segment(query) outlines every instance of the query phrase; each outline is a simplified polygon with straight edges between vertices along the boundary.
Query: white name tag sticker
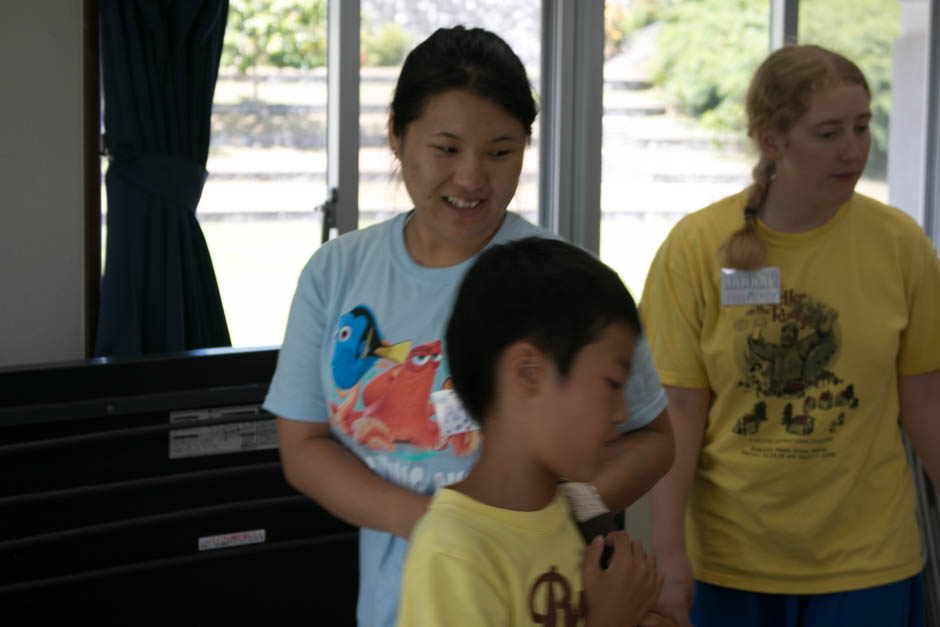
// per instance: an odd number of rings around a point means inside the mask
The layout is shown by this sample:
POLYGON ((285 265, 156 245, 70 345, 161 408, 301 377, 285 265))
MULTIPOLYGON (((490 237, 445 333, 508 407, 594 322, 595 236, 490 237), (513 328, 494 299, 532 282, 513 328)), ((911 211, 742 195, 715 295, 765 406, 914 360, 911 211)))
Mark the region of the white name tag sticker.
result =
POLYGON ((478 430, 479 426, 466 411, 453 389, 444 389, 433 392, 430 397, 434 406, 441 437, 446 437, 457 434, 478 430))
POLYGON ((781 299, 780 267, 767 267, 753 271, 745 271, 728 268, 721 268, 721 304, 725 306, 770 304, 779 304, 781 299))

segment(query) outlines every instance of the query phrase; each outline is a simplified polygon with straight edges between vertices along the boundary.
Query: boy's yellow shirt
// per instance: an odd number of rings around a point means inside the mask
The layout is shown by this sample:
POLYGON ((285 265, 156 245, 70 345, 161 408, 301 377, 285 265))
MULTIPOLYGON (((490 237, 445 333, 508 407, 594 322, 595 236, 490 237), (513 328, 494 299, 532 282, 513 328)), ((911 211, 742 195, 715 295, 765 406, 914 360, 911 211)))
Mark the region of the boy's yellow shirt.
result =
POLYGON ((559 493, 545 509, 531 512, 514 511, 486 505, 452 489, 443 488, 433 498, 426 513, 414 528, 403 571, 398 626, 456 625, 465 626, 558 625, 584 624, 581 573, 585 544, 575 522, 566 499, 559 493))

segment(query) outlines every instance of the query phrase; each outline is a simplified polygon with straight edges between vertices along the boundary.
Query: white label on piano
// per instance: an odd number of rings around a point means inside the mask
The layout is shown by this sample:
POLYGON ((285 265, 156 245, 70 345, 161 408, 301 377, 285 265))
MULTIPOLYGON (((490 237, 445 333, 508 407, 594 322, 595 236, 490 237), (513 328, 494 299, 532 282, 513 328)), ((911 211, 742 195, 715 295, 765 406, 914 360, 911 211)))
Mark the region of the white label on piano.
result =
POLYGON ((266 531, 263 529, 258 529, 217 535, 201 537, 198 538, 198 550, 202 551, 263 543, 266 541, 266 531))
POLYGON ((173 459, 272 449, 277 449, 277 436, 274 418, 262 418, 247 422, 227 422, 205 426, 197 425, 210 420, 228 420, 240 417, 259 417, 261 412, 259 406, 242 406, 170 412, 170 422, 175 425, 186 425, 185 428, 174 429, 169 432, 169 458, 173 459))

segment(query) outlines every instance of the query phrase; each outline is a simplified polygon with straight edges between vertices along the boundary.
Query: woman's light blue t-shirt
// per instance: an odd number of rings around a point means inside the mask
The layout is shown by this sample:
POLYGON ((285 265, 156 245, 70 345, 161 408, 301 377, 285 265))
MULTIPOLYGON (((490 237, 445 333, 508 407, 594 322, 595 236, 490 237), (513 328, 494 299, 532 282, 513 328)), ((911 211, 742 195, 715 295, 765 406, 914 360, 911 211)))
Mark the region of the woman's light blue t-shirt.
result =
MULTIPOLYGON (((344 235, 321 246, 302 271, 292 303, 286 333, 264 408, 277 416, 295 420, 330 423, 334 436, 375 472, 390 482, 427 494, 463 478, 478 457, 480 440, 473 432, 475 425, 444 410, 450 375, 443 344, 445 329, 460 280, 475 258, 447 268, 428 268, 415 263, 404 246, 404 226, 411 214, 402 214, 385 222, 344 235)), ((364 528, 360 532, 358 624, 390 627, 396 621, 401 568, 408 541, 388 533, 364 528)), ((631 413, 624 432, 644 426, 661 413, 667 403, 644 340, 637 341, 631 377, 625 393, 631 413)), ((489 244, 502 243, 530 236, 557 237, 510 212, 489 244)))

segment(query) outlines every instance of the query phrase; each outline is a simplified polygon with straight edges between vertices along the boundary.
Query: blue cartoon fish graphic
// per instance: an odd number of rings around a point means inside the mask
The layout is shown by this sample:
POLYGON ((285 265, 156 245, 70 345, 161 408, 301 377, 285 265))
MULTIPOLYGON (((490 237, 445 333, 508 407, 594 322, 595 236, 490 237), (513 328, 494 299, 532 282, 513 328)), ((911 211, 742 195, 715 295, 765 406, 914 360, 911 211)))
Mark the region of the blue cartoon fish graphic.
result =
POLYGON ((347 389, 352 388, 380 358, 384 357, 401 364, 407 356, 412 342, 404 342, 391 346, 381 338, 374 315, 367 307, 361 305, 354 308, 339 319, 335 336, 336 341, 331 363, 332 374, 335 382, 340 388, 347 389))

